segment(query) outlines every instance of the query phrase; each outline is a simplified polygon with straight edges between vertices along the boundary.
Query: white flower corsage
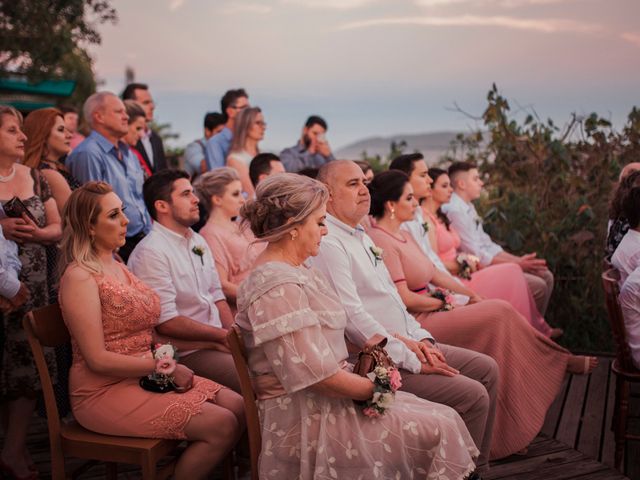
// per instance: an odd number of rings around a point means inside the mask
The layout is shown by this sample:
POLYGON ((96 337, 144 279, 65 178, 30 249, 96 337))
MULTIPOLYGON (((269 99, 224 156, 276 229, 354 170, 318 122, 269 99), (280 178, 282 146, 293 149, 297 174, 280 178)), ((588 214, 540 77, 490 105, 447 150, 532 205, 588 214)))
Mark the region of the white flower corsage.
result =
POLYGON ((370 246, 370 250, 374 256, 375 260, 375 266, 377 266, 378 262, 383 260, 383 249, 379 247, 375 246, 370 246))
POLYGON ((201 246, 195 246, 192 248, 192 252, 196 255, 199 256, 201 261, 202 265, 204 265, 204 259, 203 259, 205 251, 203 247, 201 246))

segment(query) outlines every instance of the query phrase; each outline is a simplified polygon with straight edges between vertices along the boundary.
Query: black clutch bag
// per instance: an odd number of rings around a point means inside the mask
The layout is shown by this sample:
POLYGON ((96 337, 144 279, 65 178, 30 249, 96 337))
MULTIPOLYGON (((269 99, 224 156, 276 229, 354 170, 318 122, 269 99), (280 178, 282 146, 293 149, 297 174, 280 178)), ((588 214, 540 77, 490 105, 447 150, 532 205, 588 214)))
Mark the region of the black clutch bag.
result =
POLYGON ((23 214, 30 218, 37 226, 37 221, 21 200, 16 196, 15 196, 3 205, 3 209, 7 217, 14 218, 22 218, 23 214))
POLYGON ((145 390, 150 391, 156 393, 165 393, 177 390, 172 380, 166 379, 158 379, 154 378, 154 374, 146 376, 141 377, 139 383, 141 387, 145 390))

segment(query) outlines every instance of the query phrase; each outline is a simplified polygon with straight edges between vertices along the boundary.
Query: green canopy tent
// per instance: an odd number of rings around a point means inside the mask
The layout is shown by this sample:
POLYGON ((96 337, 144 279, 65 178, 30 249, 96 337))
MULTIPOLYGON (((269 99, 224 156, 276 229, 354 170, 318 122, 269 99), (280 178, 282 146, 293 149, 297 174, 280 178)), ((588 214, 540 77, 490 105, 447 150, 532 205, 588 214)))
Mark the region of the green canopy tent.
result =
POLYGON ((30 83, 26 79, 18 77, 0 79, 0 104, 10 105, 24 113, 32 111, 40 108, 53 107, 59 104, 61 99, 69 97, 73 92, 76 86, 76 82, 69 80, 46 80, 36 83, 30 83))

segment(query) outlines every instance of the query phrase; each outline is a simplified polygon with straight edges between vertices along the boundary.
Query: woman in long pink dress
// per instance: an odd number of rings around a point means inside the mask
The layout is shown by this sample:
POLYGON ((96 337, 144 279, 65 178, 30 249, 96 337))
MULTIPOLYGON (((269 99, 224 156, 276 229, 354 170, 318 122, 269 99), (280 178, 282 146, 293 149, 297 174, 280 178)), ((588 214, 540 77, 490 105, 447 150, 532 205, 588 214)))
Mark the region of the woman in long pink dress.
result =
POLYGON ((304 266, 306 258, 317 255, 322 237, 328 232, 325 225, 327 190, 325 186, 310 178, 284 173, 266 179, 257 186, 257 199, 248 203, 242 211, 256 236, 268 241, 268 245, 258 258, 255 267, 239 288, 237 321, 248 351, 248 361, 257 393, 262 429, 262 450, 259 461, 259 477, 265 479, 334 479, 347 480, 378 478, 464 479, 474 469, 473 458, 479 454, 462 420, 451 407, 429 402, 404 392, 396 392, 394 401, 379 418, 370 418, 364 414, 361 406, 354 403, 372 398, 374 386, 369 379, 351 373, 344 337, 346 314, 336 294, 318 271, 304 266))
MULTIPOLYGON (((215 465, 233 448, 244 430, 243 402, 238 394, 212 381, 195 376, 190 369, 171 360, 155 360, 149 347, 156 342, 167 343, 153 334, 160 313, 159 297, 113 258, 114 251, 124 244, 128 220, 124 214, 121 201, 108 184, 101 182, 89 182, 71 194, 65 210, 62 259, 66 269, 61 281, 59 296, 61 308, 72 338, 73 356, 69 388, 73 413, 78 422, 86 428, 103 434, 189 440, 189 445, 176 463, 175 478, 192 480, 206 478, 215 465), (153 373, 160 373, 172 376, 176 391, 156 393, 142 389, 140 378, 153 373)), ((194 347, 193 342, 170 341, 177 348, 194 347)))
POLYGON ((395 170, 377 175, 369 186, 371 193, 371 213, 378 221, 367 232, 383 253, 383 259, 408 310, 415 314, 418 321, 441 342, 481 352, 494 358, 500 367, 500 385, 491 453, 493 459, 501 458, 526 448, 540 430, 548 408, 559 391, 565 373, 587 373, 595 367, 597 360, 593 357, 575 356, 535 330, 512 306, 503 300, 489 299, 447 311, 439 311, 445 306, 443 301, 429 295, 429 282, 439 287, 454 288, 456 283, 446 273, 438 272, 409 233, 400 229, 402 222, 411 220, 418 205, 413 196, 412 188, 405 173, 395 170))
MULTIPOLYGON (((561 328, 552 328, 545 320, 536 307, 535 301, 527 285, 526 280, 520 267, 512 263, 507 263, 489 266, 481 269, 478 261, 467 255, 467 261, 471 268, 471 279, 460 279, 470 288, 484 297, 502 299, 508 302, 521 314, 528 320, 531 325, 543 334, 552 338, 558 338, 563 332, 561 328)), ((431 245, 451 274, 456 275, 460 274, 457 257, 464 253, 459 250, 461 242, 459 235, 440 208, 445 203, 449 203, 453 190, 447 172, 438 168, 430 168, 428 172, 433 181, 431 188, 431 193, 421 204, 423 215, 431 227, 428 232, 431 245)))
POLYGON ((211 171, 199 177, 195 184, 196 191, 208 214, 207 222, 199 232, 206 240, 212 252, 221 282, 223 291, 230 306, 235 307, 238 286, 248 275, 256 258, 267 245, 263 242, 255 242, 255 238, 250 229, 241 227, 239 220, 239 212, 245 201, 242 191, 242 187, 238 173, 233 168, 225 167, 211 171))

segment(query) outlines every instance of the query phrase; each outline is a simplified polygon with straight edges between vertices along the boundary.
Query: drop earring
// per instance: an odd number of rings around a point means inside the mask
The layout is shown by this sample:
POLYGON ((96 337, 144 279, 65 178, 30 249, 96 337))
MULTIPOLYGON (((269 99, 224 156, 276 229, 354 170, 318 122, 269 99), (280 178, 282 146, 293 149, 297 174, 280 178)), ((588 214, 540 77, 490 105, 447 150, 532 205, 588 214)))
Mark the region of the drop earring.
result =
POLYGON ((393 220, 395 219, 395 209, 393 208, 391 208, 391 214, 390 219, 393 220))
POLYGON ((293 230, 290 233, 292 241, 295 241, 297 237, 297 231, 293 230))

